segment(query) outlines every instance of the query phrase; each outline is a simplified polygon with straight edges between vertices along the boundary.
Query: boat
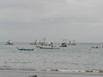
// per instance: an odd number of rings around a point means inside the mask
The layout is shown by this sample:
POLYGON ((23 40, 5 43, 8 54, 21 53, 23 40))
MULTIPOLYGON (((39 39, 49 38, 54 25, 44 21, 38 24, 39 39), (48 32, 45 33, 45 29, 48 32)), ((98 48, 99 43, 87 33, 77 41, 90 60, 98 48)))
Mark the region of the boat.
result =
POLYGON ((18 50, 25 51, 33 51, 35 49, 31 48, 17 48, 18 50))
POLYGON ((96 48, 96 49, 100 47, 98 46, 94 46, 90 48, 96 48))
POLYGON ((37 46, 41 49, 61 49, 58 47, 52 46, 54 47, 50 46, 37 46))
POLYGON ((52 42, 46 42, 44 38, 44 41, 40 41, 37 45, 36 43, 36 48, 45 49, 59 49, 59 47, 58 47, 52 42))
POLYGON ((75 40, 71 41, 69 41, 68 45, 75 46, 76 44, 75 40))
POLYGON ((64 43, 61 43, 60 47, 67 47, 67 45, 64 41, 64 43))
POLYGON ((9 39, 6 43, 6 45, 13 45, 13 42, 10 40, 9 39))

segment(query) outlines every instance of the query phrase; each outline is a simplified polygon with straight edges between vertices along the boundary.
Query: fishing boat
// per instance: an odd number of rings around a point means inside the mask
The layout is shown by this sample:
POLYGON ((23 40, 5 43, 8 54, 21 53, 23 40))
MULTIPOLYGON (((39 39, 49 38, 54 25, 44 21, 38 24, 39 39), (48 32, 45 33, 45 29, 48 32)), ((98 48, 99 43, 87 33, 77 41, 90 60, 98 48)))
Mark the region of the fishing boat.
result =
POLYGON ((40 49, 61 49, 59 47, 55 47, 49 46, 39 46, 40 49))
POLYGON ((10 40, 8 40, 5 45, 13 45, 13 42, 10 40))
POLYGON ((94 46, 90 48, 96 48, 96 49, 101 47, 98 46, 94 46))
POLYGON ((76 41, 74 39, 73 41, 69 41, 68 45, 75 46, 76 45, 76 41))
POLYGON ((60 47, 67 47, 67 44, 65 43, 61 43, 60 47))
POLYGON ((59 49, 59 47, 57 47, 57 46, 54 42, 50 42, 46 41, 46 39, 45 37, 42 41, 38 41, 38 43, 36 39, 35 44, 36 49, 37 48, 44 49, 59 49))
POLYGON ((17 48, 18 50, 23 51, 33 51, 35 49, 31 48, 17 48))

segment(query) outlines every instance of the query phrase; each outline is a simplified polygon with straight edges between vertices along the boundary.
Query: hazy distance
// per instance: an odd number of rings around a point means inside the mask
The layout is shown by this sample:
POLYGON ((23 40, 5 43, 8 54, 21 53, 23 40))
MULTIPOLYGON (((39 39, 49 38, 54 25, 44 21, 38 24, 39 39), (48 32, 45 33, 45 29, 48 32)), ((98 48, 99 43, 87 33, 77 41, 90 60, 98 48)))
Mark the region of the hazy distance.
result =
POLYGON ((49 40, 57 40, 64 39, 82 41, 101 42, 103 41, 103 8, 102 10, 103 4, 103 0, 0 0, 0 41, 10 40, 21 41, 32 41, 36 39, 41 39, 45 37, 46 38, 49 40))

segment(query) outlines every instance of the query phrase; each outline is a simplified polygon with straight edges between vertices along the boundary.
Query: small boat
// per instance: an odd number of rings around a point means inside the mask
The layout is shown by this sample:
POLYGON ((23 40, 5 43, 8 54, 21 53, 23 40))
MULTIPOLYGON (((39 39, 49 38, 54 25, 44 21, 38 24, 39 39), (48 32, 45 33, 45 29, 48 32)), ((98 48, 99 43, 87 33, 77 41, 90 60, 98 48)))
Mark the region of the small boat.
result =
POLYGON ((93 48, 100 48, 97 46, 92 46, 94 47, 90 47, 93 48))
POLYGON ((35 49, 31 48, 17 48, 18 50, 25 51, 33 51, 35 49))
POLYGON ((10 40, 8 40, 5 45, 13 45, 13 42, 10 40))
POLYGON ((69 41, 68 45, 75 46, 76 44, 75 40, 71 41, 69 41))
POLYGON ((67 44, 65 43, 61 43, 60 47, 67 47, 67 44))
POLYGON ((61 49, 59 47, 55 47, 49 46, 39 46, 40 49, 61 49))

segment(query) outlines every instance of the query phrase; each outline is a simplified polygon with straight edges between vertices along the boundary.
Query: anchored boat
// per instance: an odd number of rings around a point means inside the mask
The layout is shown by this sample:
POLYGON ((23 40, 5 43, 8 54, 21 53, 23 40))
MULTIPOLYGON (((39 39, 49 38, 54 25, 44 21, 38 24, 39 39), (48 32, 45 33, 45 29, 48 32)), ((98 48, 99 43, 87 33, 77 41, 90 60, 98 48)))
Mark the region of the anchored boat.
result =
POLYGON ((61 49, 59 47, 55 47, 49 46, 39 46, 40 49, 61 49))
POLYGON ((25 51, 33 51, 35 49, 31 48, 17 48, 18 50, 25 51))
POLYGON ((13 42, 10 40, 8 40, 5 45, 13 45, 13 42))

